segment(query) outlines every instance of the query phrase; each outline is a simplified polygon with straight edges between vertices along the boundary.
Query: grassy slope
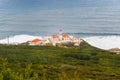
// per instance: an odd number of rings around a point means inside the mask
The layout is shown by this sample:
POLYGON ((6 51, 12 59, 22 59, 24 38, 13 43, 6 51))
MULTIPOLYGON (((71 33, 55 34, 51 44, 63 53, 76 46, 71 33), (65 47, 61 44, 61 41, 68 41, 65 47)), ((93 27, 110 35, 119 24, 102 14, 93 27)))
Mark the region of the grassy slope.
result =
POLYGON ((109 80, 114 79, 120 79, 120 59, 120 55, 117 55, 113 53, 95 48, 91 46, 85 42, 83 42, 80 47, 74 48, 76 47, 64 48, 57 47, 41 46, 33 46, 35 47, 29 46, 20 46, 10 45, 8 46, 4 45, 0 45, 0 56, 3 58, 7 58, 8 60, 8 66, 12 68, 15 71, 22 71, 25 67, 27 65, 31 63, 32 63, 32 70, 38 73, 40 77, 42 75, 44 71, 46 72, 46 76, 53 79, 54 78, 59 74, 59 73, 64 72, 66 73, 63 75, 67 75, 69 77, 79 76, 82 79, 86 79, 84 80, 91 79, 99 79, 103 80, 105 79, 109 80))

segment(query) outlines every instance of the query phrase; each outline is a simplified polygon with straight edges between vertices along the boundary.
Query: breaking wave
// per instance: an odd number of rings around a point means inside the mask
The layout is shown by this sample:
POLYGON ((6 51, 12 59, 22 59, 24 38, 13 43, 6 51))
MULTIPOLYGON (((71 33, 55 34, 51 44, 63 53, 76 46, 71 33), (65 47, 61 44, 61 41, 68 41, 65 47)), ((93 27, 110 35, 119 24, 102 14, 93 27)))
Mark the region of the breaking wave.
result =
POLYGON ((120 36, 92 36, 94 37, 90 37, 82 38, 90 44, 96 47, 103 49, 107 49, 116 48, 120 48, 120 36))
MULTIPOLYGON (((41 37, 40 36, 36 36, 26 35, 15 35, 17 36, 9 37, 9 43, 12 44, 17 44, 26 42, 33 39, 37 38, 41 39, 41 37)), ((0 42, 2 44, 8 44, 8 38, 4 38, 6 39, 1 39, 0 42)))
MULTIPOLYGON (((110 35, 112 36, 108 35, 103 35, 105 36, 102 35, 100 36, 94 36, 82 37, 85 41, 94 46, 102 49, 107 49, 116 48, 120 48, 120 36, 118 35, 110 35)), ((25 42, 32 40, 36 38, 42 39, 42 37, 40 36, 24 35, 18 35, 10 37, 9 38, 9 43, 12 44, 17 44, 25 42)), ((0 42, 0 44, 7 44, 8 42, 8 38, 4 38, 6 39, 1 39, 0 42)))

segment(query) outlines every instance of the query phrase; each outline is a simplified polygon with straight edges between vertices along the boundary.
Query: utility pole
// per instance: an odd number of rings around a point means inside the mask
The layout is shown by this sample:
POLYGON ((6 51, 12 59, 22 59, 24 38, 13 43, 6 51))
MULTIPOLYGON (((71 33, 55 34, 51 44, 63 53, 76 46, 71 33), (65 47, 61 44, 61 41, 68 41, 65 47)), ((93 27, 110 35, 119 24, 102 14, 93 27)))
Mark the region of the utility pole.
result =
POLYGON ((8 36, 8 39, 7 40, 9 46, 9 34, 8 36))

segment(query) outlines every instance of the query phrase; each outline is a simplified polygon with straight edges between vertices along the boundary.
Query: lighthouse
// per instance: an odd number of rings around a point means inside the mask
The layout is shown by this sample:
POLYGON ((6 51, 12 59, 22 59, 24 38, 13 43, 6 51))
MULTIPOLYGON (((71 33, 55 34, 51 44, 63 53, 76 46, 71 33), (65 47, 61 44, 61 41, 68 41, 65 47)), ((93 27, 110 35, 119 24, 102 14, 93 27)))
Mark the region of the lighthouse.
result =
POLYGON ((59 32, 60 35, 62 35, 62 29, 60 29, 59 32))
POLYGON ((59 39, 62 40, 62 36, 63 32, 62 34, 62 29, 60 29, 59 32, 59 39))

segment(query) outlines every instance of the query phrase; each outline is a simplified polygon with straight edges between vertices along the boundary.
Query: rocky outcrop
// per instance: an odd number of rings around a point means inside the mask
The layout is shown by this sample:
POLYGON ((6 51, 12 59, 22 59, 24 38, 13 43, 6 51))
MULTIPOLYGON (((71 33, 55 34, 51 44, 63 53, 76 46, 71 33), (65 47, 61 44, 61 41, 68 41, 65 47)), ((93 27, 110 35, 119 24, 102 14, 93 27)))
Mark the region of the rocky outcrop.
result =
POLYGON ((120 54, 120 49, 118 48, 113 48, 108 50, 111 52, 113 52, 117 54, 120 54))

